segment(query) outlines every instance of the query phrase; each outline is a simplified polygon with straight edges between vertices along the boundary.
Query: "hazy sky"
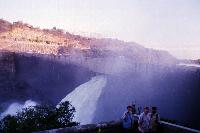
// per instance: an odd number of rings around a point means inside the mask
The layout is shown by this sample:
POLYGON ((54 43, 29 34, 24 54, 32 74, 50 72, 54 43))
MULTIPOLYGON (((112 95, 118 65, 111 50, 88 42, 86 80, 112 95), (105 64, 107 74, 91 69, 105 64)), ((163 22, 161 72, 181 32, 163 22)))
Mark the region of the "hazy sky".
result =
POLYGON ((35 26, 39 26, 42 28, 51 28, 54 26, 65 29, 67 31, 75 33, 98 33, 105 37, 117 38, 121 40, 137 42, 144 46, 159 49, 165 49, 174 55, 179 58, 194 58, 192 59, 200 58, 200 0, 0 0, 0 17, 11 22, 21 20, 35 26))

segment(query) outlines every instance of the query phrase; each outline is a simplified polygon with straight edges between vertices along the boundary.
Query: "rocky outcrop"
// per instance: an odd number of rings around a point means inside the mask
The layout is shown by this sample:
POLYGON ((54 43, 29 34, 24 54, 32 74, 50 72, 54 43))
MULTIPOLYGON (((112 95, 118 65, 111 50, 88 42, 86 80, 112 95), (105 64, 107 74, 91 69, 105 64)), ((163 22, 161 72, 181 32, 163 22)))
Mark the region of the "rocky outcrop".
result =
POLYGON ((124 42, 119 40, 113 39, 103 39, 89 38, 71 34, 60 29, 55 28, 51 29, 44 29, 36 28, 28 24, 21 22, 15 22, 12 24, 6 21, 1 20, 2 25, 0 27, 1 31, 0 32, 0 49, 9 51, 14 52, 22 53, 43 54, 65 55, 80 54, 81 52, 82 57, 87 58, 87 57, 94 58, 116 57, 117 58, 128 58, 134 62, 138 62, 152 64, 156 63, 157 64, 166 64, 170 65, 176 63, 176 59, 167 52, 165 51, 161 51, 145 48, 138 44, 133 42, 124 42))
POLYGON ((11 27, 12 24, 9 22, 2 19, 0 19, 0 33, 3 32, 8 31, 11 27))

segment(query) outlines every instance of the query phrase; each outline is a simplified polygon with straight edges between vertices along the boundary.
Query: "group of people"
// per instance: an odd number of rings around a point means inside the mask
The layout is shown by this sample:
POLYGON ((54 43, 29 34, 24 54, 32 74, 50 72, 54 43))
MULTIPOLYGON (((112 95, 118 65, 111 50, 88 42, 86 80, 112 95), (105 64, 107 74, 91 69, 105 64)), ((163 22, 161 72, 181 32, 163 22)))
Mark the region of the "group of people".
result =
POLYGON ((124 113, 122 118, 124 131, 126 133, 158 133, 160 122, 160 117, 158 113, 157 114, 157 109, 156 107, 152 107, 150 111, 149 107, 145 107, 143 112, 137 116, 136 111, 135 105, 129 105, 131 106, 127 106, 127 111, 124 113))

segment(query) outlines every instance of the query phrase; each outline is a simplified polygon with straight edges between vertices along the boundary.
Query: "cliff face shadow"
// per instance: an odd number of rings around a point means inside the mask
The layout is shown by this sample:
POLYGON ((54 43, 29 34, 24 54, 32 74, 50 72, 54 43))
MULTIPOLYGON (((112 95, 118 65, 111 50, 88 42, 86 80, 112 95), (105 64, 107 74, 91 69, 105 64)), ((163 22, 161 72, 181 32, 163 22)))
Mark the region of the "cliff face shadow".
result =
POLYGON ((83 83, 88 81, 95 74, 87 69, 83 67, 56 61, 56 59, 52 59, 55 57, 48 58, 44 58, 41 56, 28 55, 12 53, 5 53, 0 57, 6 61, 1 65, 5 66, 1 68, 0 82, 1 84, 0 103, 1 107, 2 105, 8 102, 17 102, 24 101, 30 99, 38 102, 39 103, 45 103, 56 104, 64 97, 79 85, 83 83), (2 70, 4 69, 9 69, 6 71, 2 70))

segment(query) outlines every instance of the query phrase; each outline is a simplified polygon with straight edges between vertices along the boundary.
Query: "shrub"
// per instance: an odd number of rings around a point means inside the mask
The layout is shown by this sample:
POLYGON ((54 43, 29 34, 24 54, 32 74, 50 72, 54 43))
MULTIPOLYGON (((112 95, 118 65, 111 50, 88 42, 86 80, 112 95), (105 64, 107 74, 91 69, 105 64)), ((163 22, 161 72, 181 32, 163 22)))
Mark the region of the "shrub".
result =
POLYGON ((46 41, 46 44, 50 44, 50 41, 46 41))
POLYGON ((29 133, 29 132, 45 130, 56 128, 60 128, 78 125, 80 123, 74 122, 73 123, 73 119, 75 110, 75 108, 67 101, 62 103, 57 107, 56 107, 48 105, 38 105, 33 107, 29 107, 24 109, 20 112, 16 113, 18 114, 14 116, 9 115, 5 116, 0 122, 1 127, 0 127, 2 132, 5 133, 14 133, 18 132, 23 133, 29 133))

